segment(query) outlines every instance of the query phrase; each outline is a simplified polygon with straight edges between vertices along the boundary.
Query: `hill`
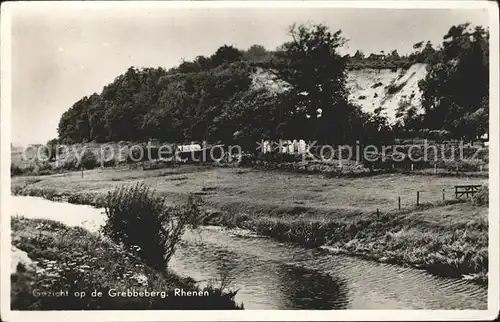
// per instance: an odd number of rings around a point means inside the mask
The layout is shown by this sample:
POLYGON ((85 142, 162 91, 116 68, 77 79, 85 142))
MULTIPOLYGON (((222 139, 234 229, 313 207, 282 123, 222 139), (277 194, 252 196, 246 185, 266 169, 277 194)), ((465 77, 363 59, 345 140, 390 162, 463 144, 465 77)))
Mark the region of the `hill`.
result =
MULTIPOLYGON (((373 113, 375 109, 382 107, 387 118, 392 124, 396 119, 396 114, 398 106, 402 100, 410 102, 412 106, 417 107, 421 112, 421 92, 418 86, 418 82, 426 77, 428 72, 426 64, 420 63, 416 63, 407 68, 399 68, 396 70, 388 68, 364 68, 347 70, 347 81, 346 85, 349 93, 349 101, 354 104, 360 106, 363 111, 373 113)), ((274 92, 280 93, 286 90, 288 86, 285 82, 274 79, 273 75, 258 67, 252 75, 254 88, 265 88, 274 92)))
POLYGON ((269 51, 257 44, 244 51, 224 44, 211 56, 198 56, 192 61, 186 61, 168 70, 161 68, 130 68, 102 90, 78 101, 62 115, 58 128, 59 140, 67 143, 84 142, 136 141, 143 142, 153 139, 165 142, 206 141, 216 143, 234 144, 253 149, 256 141, 292 137, 308 139, 337 144, 361 141, 370 143, 391 141, 396 137, 413 137, 437 131, 440 138, 467 139, 473 140, 488 132, 489 91, 488 32, 480 27, 473 28, 467 24, 451 27, 440 46, 436 49, 428 42, 424 47, 423 42, 413 45, 417 52, 402 57, 395 51, 385 55, 372 54, 367 57, 358 51, 354 56, 341 56, 337 49, 345 42, 340 31, 332 33, 323 25, 293 27, 294 37, 274 51, 269 51))

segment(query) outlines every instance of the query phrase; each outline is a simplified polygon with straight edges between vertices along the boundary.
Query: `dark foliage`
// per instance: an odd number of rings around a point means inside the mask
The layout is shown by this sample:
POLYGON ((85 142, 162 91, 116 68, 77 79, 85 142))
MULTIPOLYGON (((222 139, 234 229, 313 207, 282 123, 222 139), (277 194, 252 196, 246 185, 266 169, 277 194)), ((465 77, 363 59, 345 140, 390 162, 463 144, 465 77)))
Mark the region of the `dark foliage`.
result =
POLYGON ((488 132, 489 90, 489 54, 488 43, 489 33, 481 27, 471 28, 468 23, 451 27, 445 36, 441 48, 434 53, 434 63, 429 65, 429 72, 426 78, 418 84, 422 91, 422 105, 425 111, 423 119, 423 126, 430 129, 450 131, 454 138, 474 139, 488 132))
POLYGON ((185 208, 180 210, 166 208, 164 199, 158 196, 148 187, 143 184, 138 184, 129 187, 124 186, 116 188, 113 192, 108 193, 104 206, 107 217, 106 225, 102 228, 104 234, 117 243, 121 243, 131 249, 135 249, 140 258, 148 265, 156 269, 164 269, 167 265, 183 232, 186 225, 194 223, 199 213, 196 200, 190 197, 185 208))
MULTIPOLYGON (((474 138, 488 131, 488 56, 488 32, 479 27, 471 31, 467 24, 452 27, 438 48, 424 41, 415 44, 413 53, 403 56, 396 51, 365 56, 360 50, 353 56, 340 56, 339 50, 346 42, 340 31, 332 32, 324 25, 294 25, 289 29, 290 39, 272 52, 257 44, 243 51, 228 45, 221 46, 212 56, 198 56, 192 61, 184 61, 178 67, 167 70, 160 68, 130 68, 105 87, 100 94, 95 93, 78 101, 62 115, 58 127, 59 143, 126 141, 145 142, 152 139, 162 142, 180 142, 203 141, 228 144, 239 144, 249 151, 254 150, 256 141, 280 138, 300 138, 326 143, 340 144, 366 140, 379 142, 390 139, 389 131, 402 136, 420 131, 446 131, 454 138, 474 138), (430 72, 421 82, 423 114, 417 107, 412 95, 397 109, 397 124, 390 126, 384 113, 366 113, 349 102, 346 81, 346 69, 371 68, 407 69, 415 63, 426 63, 430 72), (255 86, 254 78, 257 67, 262 68, 284 84, 283 90, 255 86)), ((404 84, 387 87, 387 94, 396 94, 404 84)), ((382 83, 375 83, 372 88, 380 87, 382 83)))

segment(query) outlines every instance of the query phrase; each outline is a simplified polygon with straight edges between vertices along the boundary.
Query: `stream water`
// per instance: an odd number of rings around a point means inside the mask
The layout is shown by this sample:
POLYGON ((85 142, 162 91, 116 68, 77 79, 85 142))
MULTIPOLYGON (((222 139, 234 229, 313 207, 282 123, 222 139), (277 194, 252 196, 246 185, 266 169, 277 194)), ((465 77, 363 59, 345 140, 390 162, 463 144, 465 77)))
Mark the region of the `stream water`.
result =
MULTIPOLYGON (((212 280, 218 282, 223 281, 232 289, 238 289, 236 300, 243 303, 246 309, 487 309, 487 288, 462 280, 441 278, 420 270, 394 265, 378 263, 348 256, 331 254, 317 249, 309 249, 259 236, 247 231, 213 226, 207 226, 195 231, 187 231, 169 265, 177 274, 194 278, 202 284, 212 280)), ((40 198, 12 196, 13 213, 30 218, 42 218, 56 220, 72 226, 81 226, 94 232, 105 222, 102 210, 93 207, 48 201, 40 198)))

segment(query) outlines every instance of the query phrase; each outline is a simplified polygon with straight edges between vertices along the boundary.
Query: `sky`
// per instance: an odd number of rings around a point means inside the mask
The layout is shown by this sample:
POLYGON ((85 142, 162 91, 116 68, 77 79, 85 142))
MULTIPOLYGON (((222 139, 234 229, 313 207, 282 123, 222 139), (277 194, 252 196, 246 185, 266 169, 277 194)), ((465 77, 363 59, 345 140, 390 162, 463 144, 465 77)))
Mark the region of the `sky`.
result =
POLYGON ((58 9, 57 2, 43 8, 15 10, 12 15, 12 78, 11 141, 16 145, 43 143, 57 136, 57 126, 61 115, 83 96, 101 92, 103 86, 111 82, 129 67, 162 67, 169 68, 179 64, 184 59, 189 60, 199 55, 211 55, 221 46, 225 44, 245 49, 256 43, 272 50, 289 39, 286 28, 294 23, 324 23, 333 31, 341 28, 343 36, 349 39, 342 53, 353 53, 359 49, 366 53, 395 50, 401 54, 412 51, 413 44, 423 40, 438 44, 451 26, 465 22, 488 27, 488 14, 486 10, 476 9, 368 9, 336 8, 195 8, 136 8, 132 10, 92 7, 85 10, 58 9))

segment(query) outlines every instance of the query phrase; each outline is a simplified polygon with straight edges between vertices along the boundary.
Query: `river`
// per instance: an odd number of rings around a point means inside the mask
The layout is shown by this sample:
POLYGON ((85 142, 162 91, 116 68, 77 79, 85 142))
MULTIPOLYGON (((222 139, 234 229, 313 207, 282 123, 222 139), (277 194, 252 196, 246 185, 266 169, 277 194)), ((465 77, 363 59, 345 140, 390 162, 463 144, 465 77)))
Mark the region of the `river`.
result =
MULTIPOLYGON (((211 281, 225 281, 231 289, 239 289, 236 300, 243 303, 246 309, 487 309, 487 288, 462 280, 437 277, 421 270, 394 265, 378 263, 348 256, 331 254, 317 249, 308 249, 287 243, 281 243, 240 229, 226 229, 222 227, 208 226, 195 231, 187 231, 168 266, 178 274, 194 278, 202 284, 211 281)), ((96 231, 104 222, 103 210, 87 206, 56 202, 33 197, 12 196, 13 214, 18 214, 30 218, 42 218, 56 220, 71 226, 81 226, 91 231, 96 231)))

